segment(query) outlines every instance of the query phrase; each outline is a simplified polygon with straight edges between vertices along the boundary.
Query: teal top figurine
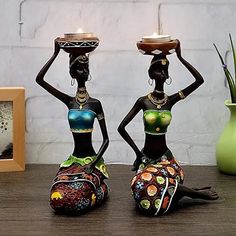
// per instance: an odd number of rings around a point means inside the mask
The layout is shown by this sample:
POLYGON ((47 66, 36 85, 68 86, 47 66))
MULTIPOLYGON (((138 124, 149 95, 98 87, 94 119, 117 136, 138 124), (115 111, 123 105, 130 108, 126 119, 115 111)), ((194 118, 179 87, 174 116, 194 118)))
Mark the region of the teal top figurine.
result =
POLYGON ((135 152, 136 158, 133 165, 133 169, 136 173, 131 181, 131 187, 134 199, 140 210, 146 214, 155 216, 164 214, 170 211, 182 197, 187 196, 193 198, 197 198, 210 200, 214 200, 218 198, 217 193, 208 186, 199 189, 186 187, 183 183, 184 181, 184 171, 169 149, 166 142, 166 133, 172 119, 171 109, 176 103, 185 98, 194 91, 204 82, 202 77, 199 72, 182 57, 180 44, 179 40, 172 40, 168 38, 166 40, 155 42, 143 40, 137 43, 139 50, 144 54, 153 56, 148 72, 151 81, 155 83, 155 87, 153 91, 147 95, 140 97, 120 124, 118 128, 119 133, 135 152), (182 90, 168 96, 164 91, 164 84, 171 81, 168 70, 169 66, 168 55, 174 52, 175 51, 178 59, 188 70, 192 75, 195 81, 182 90), (141 109, 143 112, 143 116, 145 135, 144 148, 140 150, 128 133, 125 128, 137 114, 141 109))
POLYGON ((86 88, 85 84, 88 80, 89 76, 89 62, 88 53, 94 50, 98 45, 99 41, 96 37, 89 35, 83 35, 84 39, 80 34, 77 34, 55 39, 55 47, 53 55, 37 75, 36 82, 54 96, 66 105, 68 109, 68 120, 74 141, 74 149, 72 153, 60 166, 59 170, 54 179, 50 192, 50 205, 55 211, 67 214, 82 214, 95 206, 99 205, 107 198, 109 189, 105 181, 108 177, 108 173, 102 156, 108 146, 109 140, 102 106, 100 101, 90 96, 86 88), (70 96, 58 90, 44 80, 44 76, 59 53, 61 48, 65 51, 69 53, 69 71, 72 78, 72 86, 76 80, 78 86, 77 91, 75 96, 70 96), (103 136, 103 141, 101 146, 96 154, 92 144, 92 138, 93 126, 95 119, 97 119, 103 136))

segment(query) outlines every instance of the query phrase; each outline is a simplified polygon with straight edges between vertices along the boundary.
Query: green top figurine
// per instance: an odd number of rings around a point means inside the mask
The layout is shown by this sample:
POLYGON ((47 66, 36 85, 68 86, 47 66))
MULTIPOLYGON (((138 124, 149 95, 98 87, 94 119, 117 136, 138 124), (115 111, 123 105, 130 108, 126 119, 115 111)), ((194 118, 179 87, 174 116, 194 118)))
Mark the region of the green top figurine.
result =
POLYGON ((138 47, 143 54, 154 55, 148 71, 150 79, 155 82, 155 87, 153 91, 147 95, 139 98, 119 126, 118 130, 121 135, 134 151, 136 155, 136 159, 133 165, 133 169, 136 173, 131 182, 131 186, 134 198, 137 204, 142 211, 148 214, 155 215, 160 215, 169 211, 182 197, 187 196, 193 198, 198 198, 210 200, 214 200, 218 198, 218 194, 209 187, 197 189, 190 188, 183 185, 184 177, 184 171, 175 158, 169 149, 166 142, 166 136, 167 128, 172 120, 171 109, 176 103, 185 98, 203 83, 203 79, 199 72, 181 56, 180 42, 176 39, 163 42, 146 42, 144 41, 138 42, 138 47), (179 60, 189 71, 193 76, 195 81, 187 87, 180 91, 169 96, 164 91, 164 85, 170 78, 168 70, 169 66, 169 62, 166 55, 171 54, 174 49, 179 60), (132 120, 141 109, 143 112, 143 116, 145 135, 144 148, 140 150, 125 129, 125 128, 132 120))

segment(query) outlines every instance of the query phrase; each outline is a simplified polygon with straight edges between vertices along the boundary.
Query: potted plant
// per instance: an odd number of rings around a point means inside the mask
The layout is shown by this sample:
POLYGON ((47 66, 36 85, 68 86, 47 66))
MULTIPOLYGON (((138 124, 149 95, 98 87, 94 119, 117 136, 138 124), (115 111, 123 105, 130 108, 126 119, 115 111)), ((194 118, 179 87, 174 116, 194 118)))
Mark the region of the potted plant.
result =
POLYGON ((231 100, 225 100, 225 104, 228 108, 230 112, 230 118, 218 141, 216 148, 216 157, 217 163, 219 170, 224 173, 231 174, 236 174, 236 54, 234 48, 233 40, 232 39, 231 34, 229 34, 231 49, 232 49, 234 66, 234 78, 228 69, 226 64, 218 49, 214 43, 214 46, 218 54, 221 61, 224 72, 228 83, 231 97, 231 100))

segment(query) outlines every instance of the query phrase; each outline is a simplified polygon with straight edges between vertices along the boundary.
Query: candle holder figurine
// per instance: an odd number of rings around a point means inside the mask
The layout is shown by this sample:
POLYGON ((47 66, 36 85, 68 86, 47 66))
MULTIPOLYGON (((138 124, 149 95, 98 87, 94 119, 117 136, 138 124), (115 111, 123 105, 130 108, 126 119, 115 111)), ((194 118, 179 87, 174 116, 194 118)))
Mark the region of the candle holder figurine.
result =
POLYGON ((148 71, 150 79, 149 80, 155 82, 155 89, 147 95, 139 98, 118 127, 118 131, 126 142, 129 144, 136 154, 136 159, 133 165, 133 169, 136 173, 131 182, 131 187, 136 204, 144 213, 152 215, 161 215, 166 213, 175 206, 178 201, 185 196, 193 198, 198 198, 208 200, 214 200, 218 198, 217 193, 209 187, 197 188, 190 188, 183 185, 184 177, 184 171, 177 161, 168 147, 166 141, 166 135, 167 129, 171 122, 172 118, 171 109, 176 103, 185 98, 199 87, 204 82, 202 77, 199 72, 182 57, 180 44, 179 40, 171 40, 169 36, 159 36, 155 35, 150 37, 144 37, 137 45, 138 49, 144 54, 154 56, 152 60, 148 71), (166 56, 176 51, 177 57, 193 76, 195 81, 182 90, 169 96, 164 91, 164 85, 170 78, 168 70, 169 66, 169 62, 166 56), (139 149, 128 133, 125 128, 137 114, 141 109, 143 112, 143 117, 145 136, 144 146, 142 150, 139 149))
POLYGON ((153 35, 149 36, 144 36, 141 41, 137 42, 137 46, 140 52, 145 55, 157 55, 161 54, 166 55, 171 54, 176 51, 175 50, 177 46, 178 42, 176 39, 172 40, 170 36, 171 35, 158 35, 157 33, 153 33, 153 35))
POLYGON ((107 170, 102 156, 108 146, 109 140, 102 106, 100 101, 90 96, 86 88, 85 84, 88 80, 89 76, 89 59, 87 54, 95 50, 99 43, 99 39, 91 33, 77 33, 73 34, 65 34, 65 38, 59 38, 55 39, 54 51, 53 55, 37 75, 36 82, 51 94, 65 104, 68 109, 68 118, 70 129, 72 133, 74 141, 74 150, 67 160, 62 163, 59 170, 54 179, 50 192, 50 206, 57 212, 72 214, 80 214, 87 211, 95 206, 100 205, 106 198, 108 194, 108 187, 104 180, 108 178, 107 170), (69 71, 72 78, 72 86, 76 81, 78 86, 75 96, 71 96, 64 93, 55 88, 44 80, 44 76, 56 58, 61 48, 69 54, 69 71), (92 138, 93 126, 95 118, 98 120, 101 130, 103 138, 102 145, 96 154, 92 144, 92 138))

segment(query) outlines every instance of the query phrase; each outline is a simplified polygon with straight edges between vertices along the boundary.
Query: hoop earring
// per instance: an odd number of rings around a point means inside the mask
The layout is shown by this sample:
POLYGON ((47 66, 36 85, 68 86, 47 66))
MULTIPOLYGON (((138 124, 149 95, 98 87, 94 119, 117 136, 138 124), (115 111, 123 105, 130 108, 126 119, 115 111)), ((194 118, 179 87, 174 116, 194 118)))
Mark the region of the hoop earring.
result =
POLYGON ((71 86, 74 86, 75 82, 75 78, 72 78, 71 81, 71 86))
POLYGON ((91 73, 90 75, 89 73, 89 77, 87 81, 91 81, 92 79, 91 73))
POLYGON ((170 85, 172 82, 172 77, 171 79, 170 75, 168 79, 170 79, 170 82, 167 82, 167 80, 164 82, 168 85, 170 85))
POLYGON ((149 78, 148 83, 151 87, 153 84, 153 79, 149 78))

